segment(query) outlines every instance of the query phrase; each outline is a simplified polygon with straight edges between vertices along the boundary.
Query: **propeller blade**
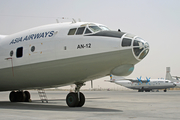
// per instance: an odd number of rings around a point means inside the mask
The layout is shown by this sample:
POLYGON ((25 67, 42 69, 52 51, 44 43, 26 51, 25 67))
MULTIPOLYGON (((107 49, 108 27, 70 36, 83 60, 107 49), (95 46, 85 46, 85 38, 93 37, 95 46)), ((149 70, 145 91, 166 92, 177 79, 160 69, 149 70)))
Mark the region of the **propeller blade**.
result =
POLYGON ((148 79, 146 76, 147 81, 146 85, 148 82, 150 86, 150 76, 148 79))
POLYGON ((142 77, 141 75, 139 79, 137 76, 138 82, 138 86, 139 84, 140 81, 142 85, 141 77, 142 77))

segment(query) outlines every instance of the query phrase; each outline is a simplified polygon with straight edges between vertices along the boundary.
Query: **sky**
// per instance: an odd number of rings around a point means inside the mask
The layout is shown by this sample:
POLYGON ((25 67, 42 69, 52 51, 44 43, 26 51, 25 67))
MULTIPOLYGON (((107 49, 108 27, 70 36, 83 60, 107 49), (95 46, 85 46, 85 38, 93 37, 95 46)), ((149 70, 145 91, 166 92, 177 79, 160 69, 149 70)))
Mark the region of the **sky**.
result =
MULTIPOLYGON (((114 30, 121 29, 121 31, 126 32, 137 35, 145 40, 149 43, 150 47, 150 52, 142 61, 135 65, 135 68, 132 74, 125 78, 134 78, 142 76, 143 78, 147 77, 156 78, 165 78, 166 67, 171 67, 171 74, 174 75, 180 76, 180 52, 179 48, 180 42, 180 0, 87 0, 22 0, 0 0, 0 34, 7 35, 22 31, 31 28, 43 25, 56 23, 56 19, 59 19, 60 22, 72 21, 72 18, 78 20, 80 17, 81 21, 101 23, 107 25, 110 29, 114 30)), ((109 79, 109 77, 104 77, 96 80, 95 79, 93 83, 95 88, 115 88, 119 86, 112 83, 103 82, 109 79)), ((84 88, 90 88, 90 82, 88 82, 84 88)))

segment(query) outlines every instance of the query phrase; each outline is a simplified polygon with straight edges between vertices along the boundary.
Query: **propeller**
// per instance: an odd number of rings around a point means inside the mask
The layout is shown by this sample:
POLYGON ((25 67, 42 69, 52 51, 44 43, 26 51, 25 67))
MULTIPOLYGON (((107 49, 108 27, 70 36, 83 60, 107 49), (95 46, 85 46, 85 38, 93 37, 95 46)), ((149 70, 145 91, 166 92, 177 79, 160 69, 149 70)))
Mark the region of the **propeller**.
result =
POLYGON ((142 85, 141 77, 141 75, 139 79, 137 76, 138 82, 138 86, 139 84, 140 81, 142 85))
POLYGON ((146 85, 148 82, 150 86, 150 76, 148 79, 146 76, 147 81, 146 85))

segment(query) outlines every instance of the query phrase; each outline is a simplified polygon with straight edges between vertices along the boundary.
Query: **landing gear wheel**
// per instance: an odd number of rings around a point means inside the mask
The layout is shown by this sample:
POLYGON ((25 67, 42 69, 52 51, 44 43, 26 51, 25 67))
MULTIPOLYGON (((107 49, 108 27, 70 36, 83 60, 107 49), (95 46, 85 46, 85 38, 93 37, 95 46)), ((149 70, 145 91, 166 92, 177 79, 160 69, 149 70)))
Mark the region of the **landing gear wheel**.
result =
POLYGON ((16 91, 18 92, 12 91, 9 95, 9 100, 12 102, 29 102, 30 100, 30 93, 28 91, 22 92, 24 91, 16 91))
POLYGON ((25 100, 25 93, 21 91, 17 92, 16 93, 16 98, 17 102, 24 102, 25 100))
POLYGON ((167 92, 166 88, 164 91, 165 92, 167 92))
POLYGON ((12 91, 9 95, 9 100, 12 102, 16 102, 17 101, 16 98, 16 92, 12 91))
POLYGON ((85 101, 85 95, 84 97, 83 93, 80 92, 80 88, 85 84, 82 83, 74 83, 76 84, 75 91, 76 92, 71 92, 67 95, 66 100, 67 105, 70 107, 82 107, 84 105, 85 101))
POLYGON ((77 93, 72 92, 68 94, 66 98, 66 102, 69 107, 76 107, 78 104, 78 98, 77 93))
POLYGON ((24 91, 25 97, 25 102, 30 102, 30 97, 31 97, 29 92, 28 91, 24 91))
POLYGON ((77 106, 78 107, 82 107, 83 106, 85 102, 85 98, 84 94, 80 92, 79 95, 80 93, 80 100, 77 106))
POLYGON ((143 89, 139 89, 138 92, 144 92, 144 90, 143 89))

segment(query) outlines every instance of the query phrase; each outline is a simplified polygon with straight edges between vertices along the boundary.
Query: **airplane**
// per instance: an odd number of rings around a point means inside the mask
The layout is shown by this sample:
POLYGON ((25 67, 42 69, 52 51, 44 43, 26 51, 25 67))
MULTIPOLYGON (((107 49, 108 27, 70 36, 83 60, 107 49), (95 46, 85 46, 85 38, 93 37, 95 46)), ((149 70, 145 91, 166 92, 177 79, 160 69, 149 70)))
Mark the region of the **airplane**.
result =
MULTIPOLYGON (((178 79, 178 81, 172 78, 172 76, 170 74, 170 69, 168 66, 166 69, 166 77, 165 81, 164 79, 151 79, 146 77, 146 79, 141 79, 141 77, 136 79, 128 79, 121 77, 114 76, 110 75, 110 82, 112 82, 125 87, 130 88, 128 89, 138 90, 138 92, 148 92, 156 90, 159 91, 159 89, 164 89, 164 93, 165 91, 166 93, 168 88, 180 87, 180 83, 178 79)), ((176 78, 178 78, 177 76, 176 78)))
POLYGON ((80 88, 88 81, 106 76, 111 74, 119 76, 126 76, 132 73, 134 69, 134 65, 141 61, 149 53, 149 46, 148 42, 137 36, 124 32, 111 30, 105 25, 92 22, 78 22, 74 20, 72 22, 56 23, 33 28, 9 35, 0 35, 0 91, 10 91, 9 98, 11 102, 28 102, 31 98, 30 93, 26 90, 35 89, 39 89, 59 87, 74 84, 76 85, 74 92, 70 92, 66 97, 66 102, 69 107, 82 107, 85 102, 85 98, 84 94, 80 92, 80 88))
POLYGON ((111 81, 112 82, 125 87, 130 88, 128 89, 138 90, 138 92, 145 92, 143 91, 147 92, 154 91, 152 90, 164 89, 164 93, 165 91, 166 93, 168 88, 173 88, 177 85, 169 80, 159 79, 154 79, 146 78, 146 80, 144 79, 145 80, 141 80, 141 76, 140 78, 134 79, 117 80, 111 81))

